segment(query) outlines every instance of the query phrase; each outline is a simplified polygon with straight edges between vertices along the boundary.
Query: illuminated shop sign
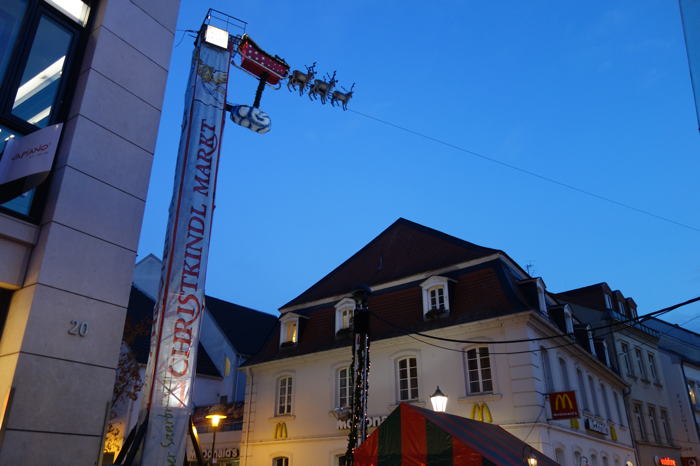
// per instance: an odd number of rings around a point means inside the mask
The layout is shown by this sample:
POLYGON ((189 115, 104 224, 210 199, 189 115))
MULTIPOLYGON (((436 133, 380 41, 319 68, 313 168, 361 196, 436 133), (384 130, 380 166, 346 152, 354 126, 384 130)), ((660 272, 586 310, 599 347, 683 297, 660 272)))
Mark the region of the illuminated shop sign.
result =
MULTIPOLYGON (((387 416, 383 415, 384 416, 368 416, 368 427, 377 427, 385 420, 387 416)), ((350 430, 350 420, 338 420, 336 423, 336 428, 339 430, 350 430)))
POLYGON ((554 392, 548 394, 552 416, 552 419, 560 419, 579 418, 579 413, 575 393, 574 391, 566 391, 562 392, 554 392))
POLYGON ((676 466, 676 462, 675 460, 670 458, 671 457, 663 457, 656 456, 655 459, 655 464, 661 466, 676 466))
POLYGON ((591 418, 585 418, 585 428, 588 430, 604 435, 609 435, 609 428, 606 422, 591 418))

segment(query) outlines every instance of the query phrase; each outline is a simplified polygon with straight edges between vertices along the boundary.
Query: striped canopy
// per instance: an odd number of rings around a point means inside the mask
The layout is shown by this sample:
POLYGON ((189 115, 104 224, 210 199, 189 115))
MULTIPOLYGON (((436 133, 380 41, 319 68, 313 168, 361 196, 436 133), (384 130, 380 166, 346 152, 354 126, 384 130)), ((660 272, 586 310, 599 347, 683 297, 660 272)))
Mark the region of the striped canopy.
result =
POLYGON ((438 413, 411 405, 402 402, 354 453, 354 466, 508 466, 527 465, 527 457, 531 452, 536 456, 539 466, 557 466, 557 463, 529 446, 499 426, 444 413, 438 413))

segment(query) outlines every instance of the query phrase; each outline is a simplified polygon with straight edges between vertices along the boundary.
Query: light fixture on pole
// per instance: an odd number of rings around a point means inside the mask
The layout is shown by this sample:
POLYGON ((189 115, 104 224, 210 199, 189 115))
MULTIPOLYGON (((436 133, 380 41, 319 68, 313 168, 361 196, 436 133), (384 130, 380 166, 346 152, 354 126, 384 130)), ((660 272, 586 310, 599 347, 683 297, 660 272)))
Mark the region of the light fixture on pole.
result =
POLYGON ((436 412, 446 412, 446 406, 448 398, 440 389, 438 385, 436 390, 430 398, 433 409, 436 412))
POLYGON ((215 449, 216 433, 218 429, 221 419, 227 418, 221 406, 219 405, 215 405, 210 408, 209 413, 204 417, 210 420, 212 428, 213 435, 211 456, 211 460, 210 464, 216 464, 217 460, 215 456, 215 449))
POLYGON ((538 461, 535 455, 533 450, 530 446, 526 445, 523 449, 523 456, 528 466, 536 466, 538 465, 538 461))

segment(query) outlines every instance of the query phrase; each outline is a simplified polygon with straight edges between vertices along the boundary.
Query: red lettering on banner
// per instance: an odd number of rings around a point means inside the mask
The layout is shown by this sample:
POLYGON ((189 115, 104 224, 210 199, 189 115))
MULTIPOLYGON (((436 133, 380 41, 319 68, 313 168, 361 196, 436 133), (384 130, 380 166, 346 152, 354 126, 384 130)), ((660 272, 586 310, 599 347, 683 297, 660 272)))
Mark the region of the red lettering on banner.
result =
POLYGON ((218 138, 216 134, 216 126, 206 124, 203 118, 200 127, 199 145, 201 146, 197 153, 197 158, 198 162, 195 167, 196 171, 194 179, 196 183, 193 190, 208 197, 209 191, 209 186, 211 179, 211 170, 212 156, 216 151, 218 147, 218 138))

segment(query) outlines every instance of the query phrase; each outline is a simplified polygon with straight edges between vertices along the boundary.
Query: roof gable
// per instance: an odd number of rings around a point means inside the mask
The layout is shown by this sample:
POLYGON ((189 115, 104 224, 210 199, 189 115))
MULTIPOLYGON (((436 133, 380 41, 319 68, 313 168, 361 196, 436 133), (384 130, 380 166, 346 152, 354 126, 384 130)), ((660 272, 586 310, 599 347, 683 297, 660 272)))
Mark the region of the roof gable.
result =
POLYGON ((370 286, 391 281, 416 274, 492 255, 501 251, 477 245, 405 219, 401 217, 356 253, 324 277, 301 294, 283 306, 281 310, 293 306, 347 293, 362 284, 370 286))

